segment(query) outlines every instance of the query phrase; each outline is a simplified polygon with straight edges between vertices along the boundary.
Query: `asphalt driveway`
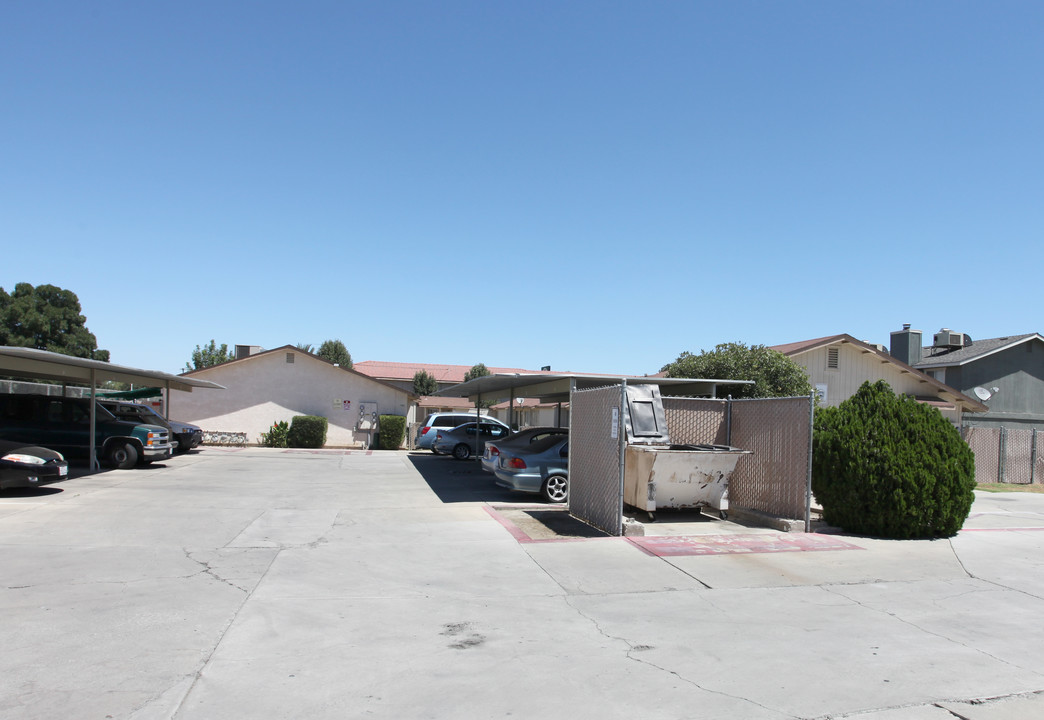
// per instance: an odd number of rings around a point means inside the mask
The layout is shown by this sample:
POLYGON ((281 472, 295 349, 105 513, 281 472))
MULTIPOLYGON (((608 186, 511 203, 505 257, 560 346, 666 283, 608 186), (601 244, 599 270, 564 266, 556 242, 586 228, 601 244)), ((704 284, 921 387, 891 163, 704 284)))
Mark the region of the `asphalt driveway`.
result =
POLYGON ((604 538, 553 528, 554 509, 494 487, 481 471, 450 459, 406 453, 209 448, 150 468, 77 477, 36 492, 0 494, 0 605, 4 619, 0 660, 0 716, 7 718, 456 718, 859 718, 863 720, 1044 718, 1044 637, 1044 495, 980 495, 964 532, 951 540, 894 542, 835 535, 795 536, 718 521, 659 523, 643 538, 604 538))

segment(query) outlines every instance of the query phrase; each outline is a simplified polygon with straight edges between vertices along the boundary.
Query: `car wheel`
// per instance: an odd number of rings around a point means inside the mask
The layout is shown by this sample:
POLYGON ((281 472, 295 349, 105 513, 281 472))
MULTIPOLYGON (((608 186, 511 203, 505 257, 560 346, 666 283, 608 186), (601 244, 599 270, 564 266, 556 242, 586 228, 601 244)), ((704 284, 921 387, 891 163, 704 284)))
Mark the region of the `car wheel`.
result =
POLYGON ((453 451, 453 456, 458 460, 467 460, 471 454, 471 448, 466 444, 463 443, 456 445, 453 451))
POLYGON ((138 459, 138 453, 134 445, 130 443, 115 443, 109 450, 107 454, 108 463, 114 468, 119 469, 130 469, 136 466, 138 459))
POLYGON ((541 492, 545 499, 554 503, 563 503, 567 501, 569 492, 568 481, 567 477, 559 474, 549 476, 542 486, 541 492))

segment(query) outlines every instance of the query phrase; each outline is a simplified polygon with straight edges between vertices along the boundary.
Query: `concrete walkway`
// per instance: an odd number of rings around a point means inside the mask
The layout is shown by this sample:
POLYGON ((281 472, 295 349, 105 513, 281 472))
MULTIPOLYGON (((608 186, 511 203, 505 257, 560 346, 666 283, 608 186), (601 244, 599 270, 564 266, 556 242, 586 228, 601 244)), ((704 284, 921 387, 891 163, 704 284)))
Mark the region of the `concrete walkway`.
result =
POLYGON ((708 519, 648 526, 646 538, 581 537, 536 531, 532 498, 499 489, 472 464, 421 454, 209 448, 151 468, 81 477, 31 493, 0 493, 0 606, 4 619, 0 660, 0 717, 216 720, 226 718, 727 718, 731 719, 856 718, 867 720, 1027 719, 1044 717, 1044 516, 1044 494, 980 494, 964 531, 951 540, 894 542, 833 535, 795 536, 708 519))

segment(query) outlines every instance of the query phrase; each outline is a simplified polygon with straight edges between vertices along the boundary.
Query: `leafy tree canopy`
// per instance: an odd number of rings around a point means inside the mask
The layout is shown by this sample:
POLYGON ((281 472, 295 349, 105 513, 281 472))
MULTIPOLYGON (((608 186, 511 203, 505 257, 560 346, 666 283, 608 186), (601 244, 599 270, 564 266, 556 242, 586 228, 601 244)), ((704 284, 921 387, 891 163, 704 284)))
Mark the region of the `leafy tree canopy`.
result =
MULTIPOLYGON (((473 366, 466 374, 464 378, 464 382, 477 378, 491 375, 491 373, 483 363, 480 363, 473 366)), ((484 400, 478 403, 478 406, 482 408, 488 408, 495 404, 491 401, 486 401, 484 400)))
POLYGON ((0 287, 0 345, 34 348, 82 358, 109 361, 109 351, 97 349, 96 336, 85 327, 86 318, 81 314, 80 302, 74 292, 51 285, 40 285, 35 287, 28 283, 18 283, 11 295, 0 287))
POLYGON ((197 345, 191 356, 191 364, 186 364, 185 371, 197 370, 218 365, 233 359, 233 355, 229 352, 228 345, 224 344, 217 346, 213 338, 208 345, 201 347, 197 345))
POLYGON ((489 376, 491 373, 485 365, 480 363, 473 366, 466 374, 464 378, 464 382, 480 377, 489 376))
POLYGON ((319 357, 330 362, 338 365, 343 368, 352 369, 353 365, 350 353, 341 340, 326 340, 321 345, 315 354, 319 357))
POLYGON ((438 389, 438 384, 434 376, 423 370, 418 370, 413 377, 413 394, 420 396, 428 396, 434 394, 438 389))
POLYGON ((314 345, 307 343, 297 343, 296 346, 297 349, 307 353, 314 354, 315 350, 314 345))
POLYGON ((788 357, 763 345, 746 346, 742 343, 734 342, 718 344, 713 351, 703 351, 698 355, 685 351, 675 361, 660 368, 668 377, 679 378, 754 380, 754 385, 732 385, 731 396, 738 398, 788 397, 809 395, 812 390, 809 380, 803 368, 788 357))

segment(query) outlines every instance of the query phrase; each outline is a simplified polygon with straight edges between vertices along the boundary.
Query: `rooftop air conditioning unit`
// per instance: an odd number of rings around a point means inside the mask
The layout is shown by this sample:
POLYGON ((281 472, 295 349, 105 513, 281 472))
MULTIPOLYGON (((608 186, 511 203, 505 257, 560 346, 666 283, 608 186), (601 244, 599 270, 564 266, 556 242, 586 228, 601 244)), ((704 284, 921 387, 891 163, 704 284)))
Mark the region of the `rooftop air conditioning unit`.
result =
POLYGON ((939 348, 959 348, 964 346, 964 334, 957 333, 945 328, 944 328, 934 335, 934 341, 933 346, 939 348))

